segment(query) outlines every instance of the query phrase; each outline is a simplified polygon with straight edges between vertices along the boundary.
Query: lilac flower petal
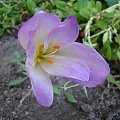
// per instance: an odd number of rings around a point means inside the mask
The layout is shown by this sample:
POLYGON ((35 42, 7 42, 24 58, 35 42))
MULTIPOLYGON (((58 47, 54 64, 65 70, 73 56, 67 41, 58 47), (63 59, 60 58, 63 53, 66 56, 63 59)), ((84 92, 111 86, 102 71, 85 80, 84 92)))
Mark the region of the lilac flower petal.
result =
POLYGON ((89 77, 89 73, 90 73, 88 66, 81 62, 81 63, 72 59, 69 59, 65 57, 57 57, 59 56, 55 57, 54 55, 54 58, 48 58, 50 59, 54 62, 53 63, 45 62, 41 63, 42 68, 47 72, 52 75, 59 76, 67 77, 81 80, 82 81, 88 81, 89 77))
POLYGON ((51 82, 50 77, 40 66, 41 65, 32 66, 27 59, 26 63, 26 67, 28 75, 30 78, 32 86, 32 88, 39 104, 45 106, 50 107, 53 102, 53 91, 51 82))
POLYGON ((55 15, 40 11, 38 12, 31 18, 23 24, 19 31, 18 36, 19 41, 24 49, 26 49, 27 46, 29 41, 29 32, 36 28, 40 28, 39 29, 36 33, 35 38, 37 38, 39 42, 39 38, 41 40, 43 37, 43 32, 45 32, 46 37, 47 35, 55 26, 61 22, 59 18, 60 17, 55 16, 55 15))
POLYGON ((35 15, 24 23, 22 25, 18 33, 18 39, 21 45, 25 50, 27 46, 29 41, 29 34, 28 36, 29 32, 30 31, 31 31, 36 28, 36 27, 38 23, 38 15, 35 14, 35 15))
POLYGON ((59 44, 60 46, 60 44, 65 45, 63 44, 73 42, 77 39, 79 32, 79 28, 78 23, 75 17, 76 16, 70 16, 64 21, 60 23, 62 24, 60 24, 54 29, 50 32, 47 39, 45 43, 49 43, 49 45, 53 45, 51 46, 59 44))
MULTIPOLYGON (((79 43, 72 43, 74 44, 70 44, 65 47, 59 51, 59 55, 69 57, 70 59, 72 58, 78 60, 78 61, 83 63, 89 66, 90 72, 89 81, 80 81, 79 83, 82 85, 89 87, 94 87, 99 85, 103 83, 106 79, 110 72, 110 69, 107 63, 106 62, 99 53, 92 48, 79 43)), ((77 81, 76 79, 75 81, 77 81)))
POLYGON ((36 29, 34 30, 29 32, 29 40, 26 50, 27 57, 32 65, 36 64, 34 62, 35 54, 35 49, 36 51, 35 46, 35 44, 32 38, 33 38, 34 35, 36 31, 36 29))

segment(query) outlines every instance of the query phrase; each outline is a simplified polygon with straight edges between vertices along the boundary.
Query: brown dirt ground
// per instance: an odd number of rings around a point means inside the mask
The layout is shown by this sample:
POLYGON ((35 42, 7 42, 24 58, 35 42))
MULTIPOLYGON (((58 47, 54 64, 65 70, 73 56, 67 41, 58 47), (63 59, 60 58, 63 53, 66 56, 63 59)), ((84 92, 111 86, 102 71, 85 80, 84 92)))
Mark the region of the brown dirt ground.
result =
MULTIPOLYGON (((67 102, 64 97, 63 92, 59 95, 55 95, 54 97, 54 101, 53 105, 49 108, 46 108, 38 105, 35 98, 34 94, 32 94, 27 98, 26 98, 21 107, 19 107, 19 103, 22 98, 27 94, 31 87, 30 82, 28 79, 26 82, 19 86, 13 87, 9 87, 8 85, 9 81, 17 78, 21 78, 21 74, 19 70, 19 66, 15 64, 11 64, 10 61, 13 56, 14 58, 14 54, 16 50, 20 52, 22 54, 24 54, 24 50, 22 49, 14 36, 15 35, 8 35, 1 38, 0 39, 0 120, 120 120, 120 91, 117 90, 113 88, 106 89, 106 87, 107 83, 99 87, 95 88, 87 88, 89 98, 87 99, 85 95, 82 87, 80 86, 69 90, 69 92, 73 93, 76 98, 78 102, 76 104, 72 104, 67 102), (103 99, 102 97, 103 91, 104 92, 103 99)), ((119 60, 118 62, 113 62, 110 64, 112 71, 113 74, 120 74, 120 69, 119 62, 120 64, 119 60)), ((54 83, 60 85, 62 85, 66 79, 64 78, 60 78, 52 77, 53 84, 54 83)))

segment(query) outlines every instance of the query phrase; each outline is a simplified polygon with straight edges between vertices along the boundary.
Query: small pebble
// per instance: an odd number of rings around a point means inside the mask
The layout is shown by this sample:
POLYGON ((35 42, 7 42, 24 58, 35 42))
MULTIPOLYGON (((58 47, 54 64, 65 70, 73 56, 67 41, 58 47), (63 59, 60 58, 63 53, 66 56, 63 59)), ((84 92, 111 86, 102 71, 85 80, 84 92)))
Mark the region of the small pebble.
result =
POLYGON ((21 95, 17 95, 16 97, 15 95, 15 100, 21 100, 22 98, 22 96, 21 95))
POLYGON ((2 112, 4 109, 2 107, 0 110, 2 112))
POLYGON ((92 111, 89 115, 90 119, 96 118, 95 117, 95 113, 93 112, 92 111))
POLYGON ((30 86, 26 86, 30 89, 32 87, 30 86))
POLYGON ((4 92, 5 97, 6 96, 8 96, 8 91, 6 89, 4 92))
POLYGON ((60 77, 56 76, 55 79, 58 80, 59 80, 60 77))
POLYGON ((81 107, 83 111, 87 112, 91 112, 93 109, 91 108, 93 107, 88 104, 82 104, 81 107))
POLYGON ((14 117, 16 114, 16 112, 14 111, 12 113, 14 117))
POLYGON ((28 115, 30 113, 27 111, 25 111, 25 114, 28 115))
POLYGON ((11 88, 10 91, 10 93, 14 93, 15 92, 14 88, 11 88))
POLYGON ((3 96, 0 96, 0 101, 1 101, 5 98, 3 96))

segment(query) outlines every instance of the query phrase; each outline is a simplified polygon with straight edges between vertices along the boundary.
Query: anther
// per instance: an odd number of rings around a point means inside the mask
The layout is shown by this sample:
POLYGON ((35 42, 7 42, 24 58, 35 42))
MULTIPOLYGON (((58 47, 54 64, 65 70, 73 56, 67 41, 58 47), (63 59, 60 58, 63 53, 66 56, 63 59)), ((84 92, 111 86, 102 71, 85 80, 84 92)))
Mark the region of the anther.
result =
POLYGON ((36 51, 36 55, 38 56, 39 55, 39 51, 36 51))
POLYGON ((39 50, 43 49, 44 48, 44 44, 42 44, 39 46, 39 50))
POLYGON ((53 46, 52 48, 56 49, 60 49, 62 47, 58 45, 53 46))
POLYGON ((48 63, 53 64, 55 63, 50 59, 46 58, 48 59, 45 59, 48 63))
POLYGON ((40 58, 36 58, 35 61, 37 63, 38 63, 42 60, 40 58))

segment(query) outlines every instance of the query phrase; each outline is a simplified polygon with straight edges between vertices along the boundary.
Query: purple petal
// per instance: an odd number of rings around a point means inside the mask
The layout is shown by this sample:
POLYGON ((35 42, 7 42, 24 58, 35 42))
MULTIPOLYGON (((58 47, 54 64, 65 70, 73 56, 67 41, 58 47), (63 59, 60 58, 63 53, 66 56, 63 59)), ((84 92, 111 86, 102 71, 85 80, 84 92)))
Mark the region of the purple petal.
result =
POLYGON ((53 91, 51 82, 50 77, 40 66, 40 65, 37 64, 36 66, 32 66, 27 59, 26 63, 26 67, 28 75, 30 78, 32 86, 32 88, 39 104, 45 106, 50 107, 53 102, 53 91))
MULTIPOLYGON (((29 41, 29 32, 33 30, 38 28, 38 30, 36 34, 37 34, 37 38, 41 38, 42 40, 43 36, 42 37, 44 31, 46 36, 47 36, 47 35, 56 25, 60 23, 60 19, 56 16, 55 15, 44 12, 40 12, 42 11, 38 12, 31 18, 23 24, 19 31, 18 36, 19 41, 24 49, 26 49, 27 46, 29 41)), ((39 39, 38 40, 39 42, 39 39)))
POLYGON ((64 56, 71 58, 72 58, 89 66, 90 72, 89 81, 79 81, 80 84, 88 87, 94 87, 99 85, 103 83, 106 79, 110 72, 110 69, 108 65, 101 55, 96 51, 92 48, 79 43, 72 43, 74 44, 70 44, 65 47, 59 51, 59 55, 64 56))
POLYGON ((60 44, 64 45, 65 43, 69 43, 73 42, 77 39, 79 32, 79 28, 78 23, 75 17, 76 16, 69 16, 64 22, 60 22, 62 23, 60 24, 54 29, 50 32, 47 39, 45 43, 48 43, 53 46, 54 45, 60 45, 60 44))
POLYGON ((29 35, 28 35, 30 31, 36 28, 38 21, 38 17, 35 13, 35 15, 24 23, 22 25, 18 33, 18 39, 21 45, 25 50, 27 46, 29 41, 29 35))
POLYGON ((42 68, 47 72, 52 75, 59 76, 67 77, 81 80, 82 81, 88 81, 89 77, 89 70, 88 66, 83 63, 79 63, 79 62, 72 59, 69 59, 65 57, 57 57, 59 56, 55 57, 54 55, 54 58, 48 58, 50 59, 54 62, 53 63, 45 62, 41 63, 42 68))
POLYGON ((36 29, 34 30, 29 32, 29 40, 26 50, 27 57, 32 65, 36 64, 34 62, 35 55, 35 51, 36 49, 35 48, 35 44, 33 40, 33 37, 36 31, 36 29))

